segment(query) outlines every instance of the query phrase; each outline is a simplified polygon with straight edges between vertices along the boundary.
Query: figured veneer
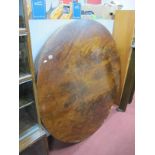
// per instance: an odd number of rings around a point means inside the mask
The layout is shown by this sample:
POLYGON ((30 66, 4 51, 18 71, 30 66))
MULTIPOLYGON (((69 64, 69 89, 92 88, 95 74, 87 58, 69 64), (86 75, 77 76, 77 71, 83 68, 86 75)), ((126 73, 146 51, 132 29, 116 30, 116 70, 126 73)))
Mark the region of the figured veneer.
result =
POLYGON ((105 27, 97 22, 89 20, 79 20, 66 25, 55 32, 47 41, 41 51, 38 66, 37 86, 41 120, 47 129, 55 138, 64 142, 79 142, 86 138, 96 131, 101 125, 109 113, 112 104, 116 102, 119 94, 120 80, 120 66, 119 57, 116 50, 114 41, 111 35, 105 27))

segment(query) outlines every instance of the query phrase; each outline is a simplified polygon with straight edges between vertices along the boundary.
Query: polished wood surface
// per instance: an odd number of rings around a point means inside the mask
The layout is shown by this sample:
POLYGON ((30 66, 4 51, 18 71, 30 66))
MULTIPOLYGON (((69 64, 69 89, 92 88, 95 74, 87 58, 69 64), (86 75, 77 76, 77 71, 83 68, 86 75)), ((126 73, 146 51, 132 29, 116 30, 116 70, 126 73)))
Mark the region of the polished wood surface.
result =
POLYGON ((103 25, 91 20, 78 20, 66 25, 58 30, 53 34, 51 36, 45 44, 41 51, 38 66, 37 89, 38 89, 39 107, 42 122, 49 132, 57 139, 64 142, 68 142, 72 143, 81 141, 89 136, 99 128, 107 116, 112 105, 117 100, 120 86, 120 64, 118 55, 115 46, 115 44, 110 33, 106 29, 103 25))
MULTIPOLYGON (((120 56, 121 72, 121 78, 120 95, 119 94, 120 98, 121 101, 122 94, 123 92, 126 79, 127 71, 129 66, 130 56, 131 58, 132 47, 131 49, 132 41, 134 36, 135 20, 135 11, 133 10, 117 10, 115 14, 114 28, 113 31, 113 37, 115 41, 119 56, 120 56)), ((120 102, 115 103, 119 105, 120 102)))

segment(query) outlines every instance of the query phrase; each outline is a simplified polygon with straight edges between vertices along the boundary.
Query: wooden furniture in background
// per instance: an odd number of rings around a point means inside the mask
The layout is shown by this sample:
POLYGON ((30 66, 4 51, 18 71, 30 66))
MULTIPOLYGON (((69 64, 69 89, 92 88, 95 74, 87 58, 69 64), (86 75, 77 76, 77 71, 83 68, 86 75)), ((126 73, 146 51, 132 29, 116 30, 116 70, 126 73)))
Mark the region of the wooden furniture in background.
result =
MULTIPOLYGON (((121 84, 120 95, 120 99, 121 100, 124 87, 126 79, 127 72, 129 65, 131 55, 132 51, 132 46, 131 48, 133 38, 134 36, 135 18, 135 11, 133 10, 117 10, 115 14, 114 28, 113 31, 113 37, 116 43, 117 49, 120 57, 121 67, 121 84)), ((120 105, 120 101, 116 104, 120 105)))
POLYGON ((128 104, 131 103, 134 93, 135 89, 135 45, 132 45, 132 50, 129 62, 129 65, 126 78, 124 87, 122 95, 120 102, 120 104, 117 110, 119 111, 123 111, 123 113, 126 109, 128 104))
POLYGON ((47 155, 48 147, 47 142, 45 141, 47 141, 46 137, 44 137, 38 140, 33 144, 29 147, 20 153, 20 155, 47 155))
POLYGON ((38 146, 37 145, 39 144, 38 151, 43 152, 41 155, 47 155, 48 153, 47 145, 46 136, 46 132, 44 128, 42 126, 40 122, 40 119, 38 111, 37 101, 37 97, 35 81, 33 65, 32 58, 29 29, 28 24, 28 20, 25 7, 26 5, 25 0, 19 0, 19 151, 21 155, 30 155, 32 151, 33 153, 31 154, 39 155, 35 152, 33 148, 38 146))

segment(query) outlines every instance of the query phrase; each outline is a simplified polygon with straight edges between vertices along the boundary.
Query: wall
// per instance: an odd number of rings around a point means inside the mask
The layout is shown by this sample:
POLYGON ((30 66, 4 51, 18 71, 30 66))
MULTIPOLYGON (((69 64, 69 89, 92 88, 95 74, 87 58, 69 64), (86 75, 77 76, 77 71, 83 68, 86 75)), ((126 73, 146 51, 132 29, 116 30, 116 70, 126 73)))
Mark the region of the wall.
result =
MULTIPOLYGON (((31 20, 29 21, 30 33, 31 38, 32 54, 34 62, 35 60, 35 59, 41 48, 44 44, 46 41, 55 30, 61 26, 65 26, 64 25, 73 21, 75 20, 31 20)), ((104 25, 109 31, 112 35, 113 27, 113 20, 98 20, 96 21, 104 25)))

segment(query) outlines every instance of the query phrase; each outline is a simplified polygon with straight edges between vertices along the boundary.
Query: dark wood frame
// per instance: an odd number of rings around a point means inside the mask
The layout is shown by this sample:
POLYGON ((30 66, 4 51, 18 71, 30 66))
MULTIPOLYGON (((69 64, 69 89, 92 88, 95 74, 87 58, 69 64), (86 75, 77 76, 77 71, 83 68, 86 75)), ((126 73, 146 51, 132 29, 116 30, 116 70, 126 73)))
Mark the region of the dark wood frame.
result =
POLYGON ((126 79, 123 92, 120 103, 119 108, 116 110, 120 111, 123 111, 123 113, 126 109, 128 104, 131 103, 135 90, 135 46, 133 46, 132 49, 131 55, 130 59, 129 66, 126 79))
POLYGON ((30 72, 29 76, 24 77, 20 77, 19 81, 19 85, 23 83, 23 82, 27 82, 28 80, 32 80, 33 86, 33 90, 34 94, 36 111, 37 115, 37 123, 35 126, 35 130, 31 130, 31 128, 26 131, 26 133, 20 137, 19 138, 19 151, 21 154, 25 152, 26 152, 27 149, 31 149, 31 146, 37 145, 37 142, 41 140, 43 141, 45 150, 45 154, 43 155, 48 155, 47 135, 47 131, 45 130, 41 124, 39 112, 38 106, 38 102, 37 95, 35 79, 34 66, 32 56, 31 45, 30 36, 28 20, 29 20, 27 10, 27 4, 26 0, 23 0, 23 7, 24 11, 25 19, 26 28, 20 28, 19 31, 19 36, 27 35, 28 56, 28 60, 29 64, 30 72))

